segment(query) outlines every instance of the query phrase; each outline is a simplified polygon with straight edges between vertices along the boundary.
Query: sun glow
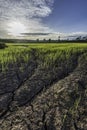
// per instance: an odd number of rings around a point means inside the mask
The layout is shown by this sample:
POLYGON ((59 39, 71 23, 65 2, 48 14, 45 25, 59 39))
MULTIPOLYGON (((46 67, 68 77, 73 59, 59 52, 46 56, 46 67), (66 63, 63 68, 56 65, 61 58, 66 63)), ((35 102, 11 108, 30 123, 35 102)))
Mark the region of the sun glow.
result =
POLYGON ((8 26, 8 32, 10 35, 17 36, 21 36, 22 33, 26 33, 26 29, 25 25, 20 22, 14 22, 16 21, 9 23, 8 26))

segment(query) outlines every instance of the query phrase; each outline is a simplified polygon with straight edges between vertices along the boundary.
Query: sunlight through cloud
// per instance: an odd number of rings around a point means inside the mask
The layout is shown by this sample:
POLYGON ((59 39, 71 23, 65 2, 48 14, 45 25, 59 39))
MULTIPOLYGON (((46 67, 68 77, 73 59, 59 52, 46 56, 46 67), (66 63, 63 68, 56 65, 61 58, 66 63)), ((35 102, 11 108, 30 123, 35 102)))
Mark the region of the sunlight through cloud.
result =
POLYGON ((25 33, 26 31, 26 27, 21 23, 16 21, 15 23, 15 21, 8 24, 8 30, 7 28, 8 32, 9 35, 17 36, 21 36, 21 33, 25 33))

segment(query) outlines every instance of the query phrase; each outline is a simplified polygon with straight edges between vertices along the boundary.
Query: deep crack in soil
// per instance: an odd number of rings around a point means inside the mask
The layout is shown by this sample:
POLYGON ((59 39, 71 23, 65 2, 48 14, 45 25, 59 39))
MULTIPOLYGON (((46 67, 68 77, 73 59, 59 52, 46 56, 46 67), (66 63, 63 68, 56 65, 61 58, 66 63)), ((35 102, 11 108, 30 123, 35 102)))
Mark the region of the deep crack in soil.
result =
POLYGON ((87 130, 87 110, 86 112, 87 104, 87 64, 85 61, 82 63, 78 60, 79 56, 77 59, 76 63, 72 68, 70 71, 69 67, 69 63, 67 67, 66 68, 63 64, 62 68, 59 66, 55 68, 45 68, 41 66, 40 66, 35 53, 35 50, 32 50, 31 53, 32 54, 31 59, 28 64, 26 69, 23 70, 27 71, 25 72, 20 80, 20 71, 13 69, 14 71, 10 71, 5 74, 1 74, 0 77, 2 77, 0 83, 0 130, 87 130))

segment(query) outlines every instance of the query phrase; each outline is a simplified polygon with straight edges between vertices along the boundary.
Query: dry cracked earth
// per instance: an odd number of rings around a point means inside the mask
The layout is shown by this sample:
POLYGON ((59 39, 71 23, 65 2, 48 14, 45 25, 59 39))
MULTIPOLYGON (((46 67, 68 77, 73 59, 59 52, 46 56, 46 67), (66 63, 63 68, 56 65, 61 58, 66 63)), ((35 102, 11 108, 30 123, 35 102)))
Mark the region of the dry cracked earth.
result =
MULTIPOLYGON (((62 63, 58 66, 45 68, 38 63, 37 57, 34 56, 36 55, 32 55, 32 57, 28 64, 24 64, 24 70, 21 72, 19 69, 20 65, 19 63, 15 65, 15 67, 10 66, 8 71, 4 73, 0 73, 0 130, 87 130, 87 62, 80 56, 79 55, 74 64, 70 69, 70 66, 68 62, 68 65, 62 63)), ((73 59, 72 62, 73 64, 73 59)))

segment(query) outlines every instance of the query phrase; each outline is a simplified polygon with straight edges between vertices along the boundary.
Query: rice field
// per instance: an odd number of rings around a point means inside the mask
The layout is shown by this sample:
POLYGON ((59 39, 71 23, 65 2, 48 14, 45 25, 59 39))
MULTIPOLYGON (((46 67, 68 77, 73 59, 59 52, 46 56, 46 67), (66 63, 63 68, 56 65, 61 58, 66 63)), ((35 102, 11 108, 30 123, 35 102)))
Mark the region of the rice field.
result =
POLYGON ((75 57, 83 53, 86 53, 87 51, 87 44, 81 43, 80 44, 76 43, 77 44, 73 43, 63 44, 64 43, 58 44, 43 44, 39 43, 41 44, 7 44, 8 47, 4 49, 0 49, 0 70, 3 71, 8 69, 9 64, 14 64, 18 62, 23 62, 27 63, 31 57, 32 53, 32 49, 34 53, 35 50, 35 54, 41 64, 45 66, 54 65, 55 65, 55 62, 59 63, 64 60, 66 60, 73 56, 75 57))

